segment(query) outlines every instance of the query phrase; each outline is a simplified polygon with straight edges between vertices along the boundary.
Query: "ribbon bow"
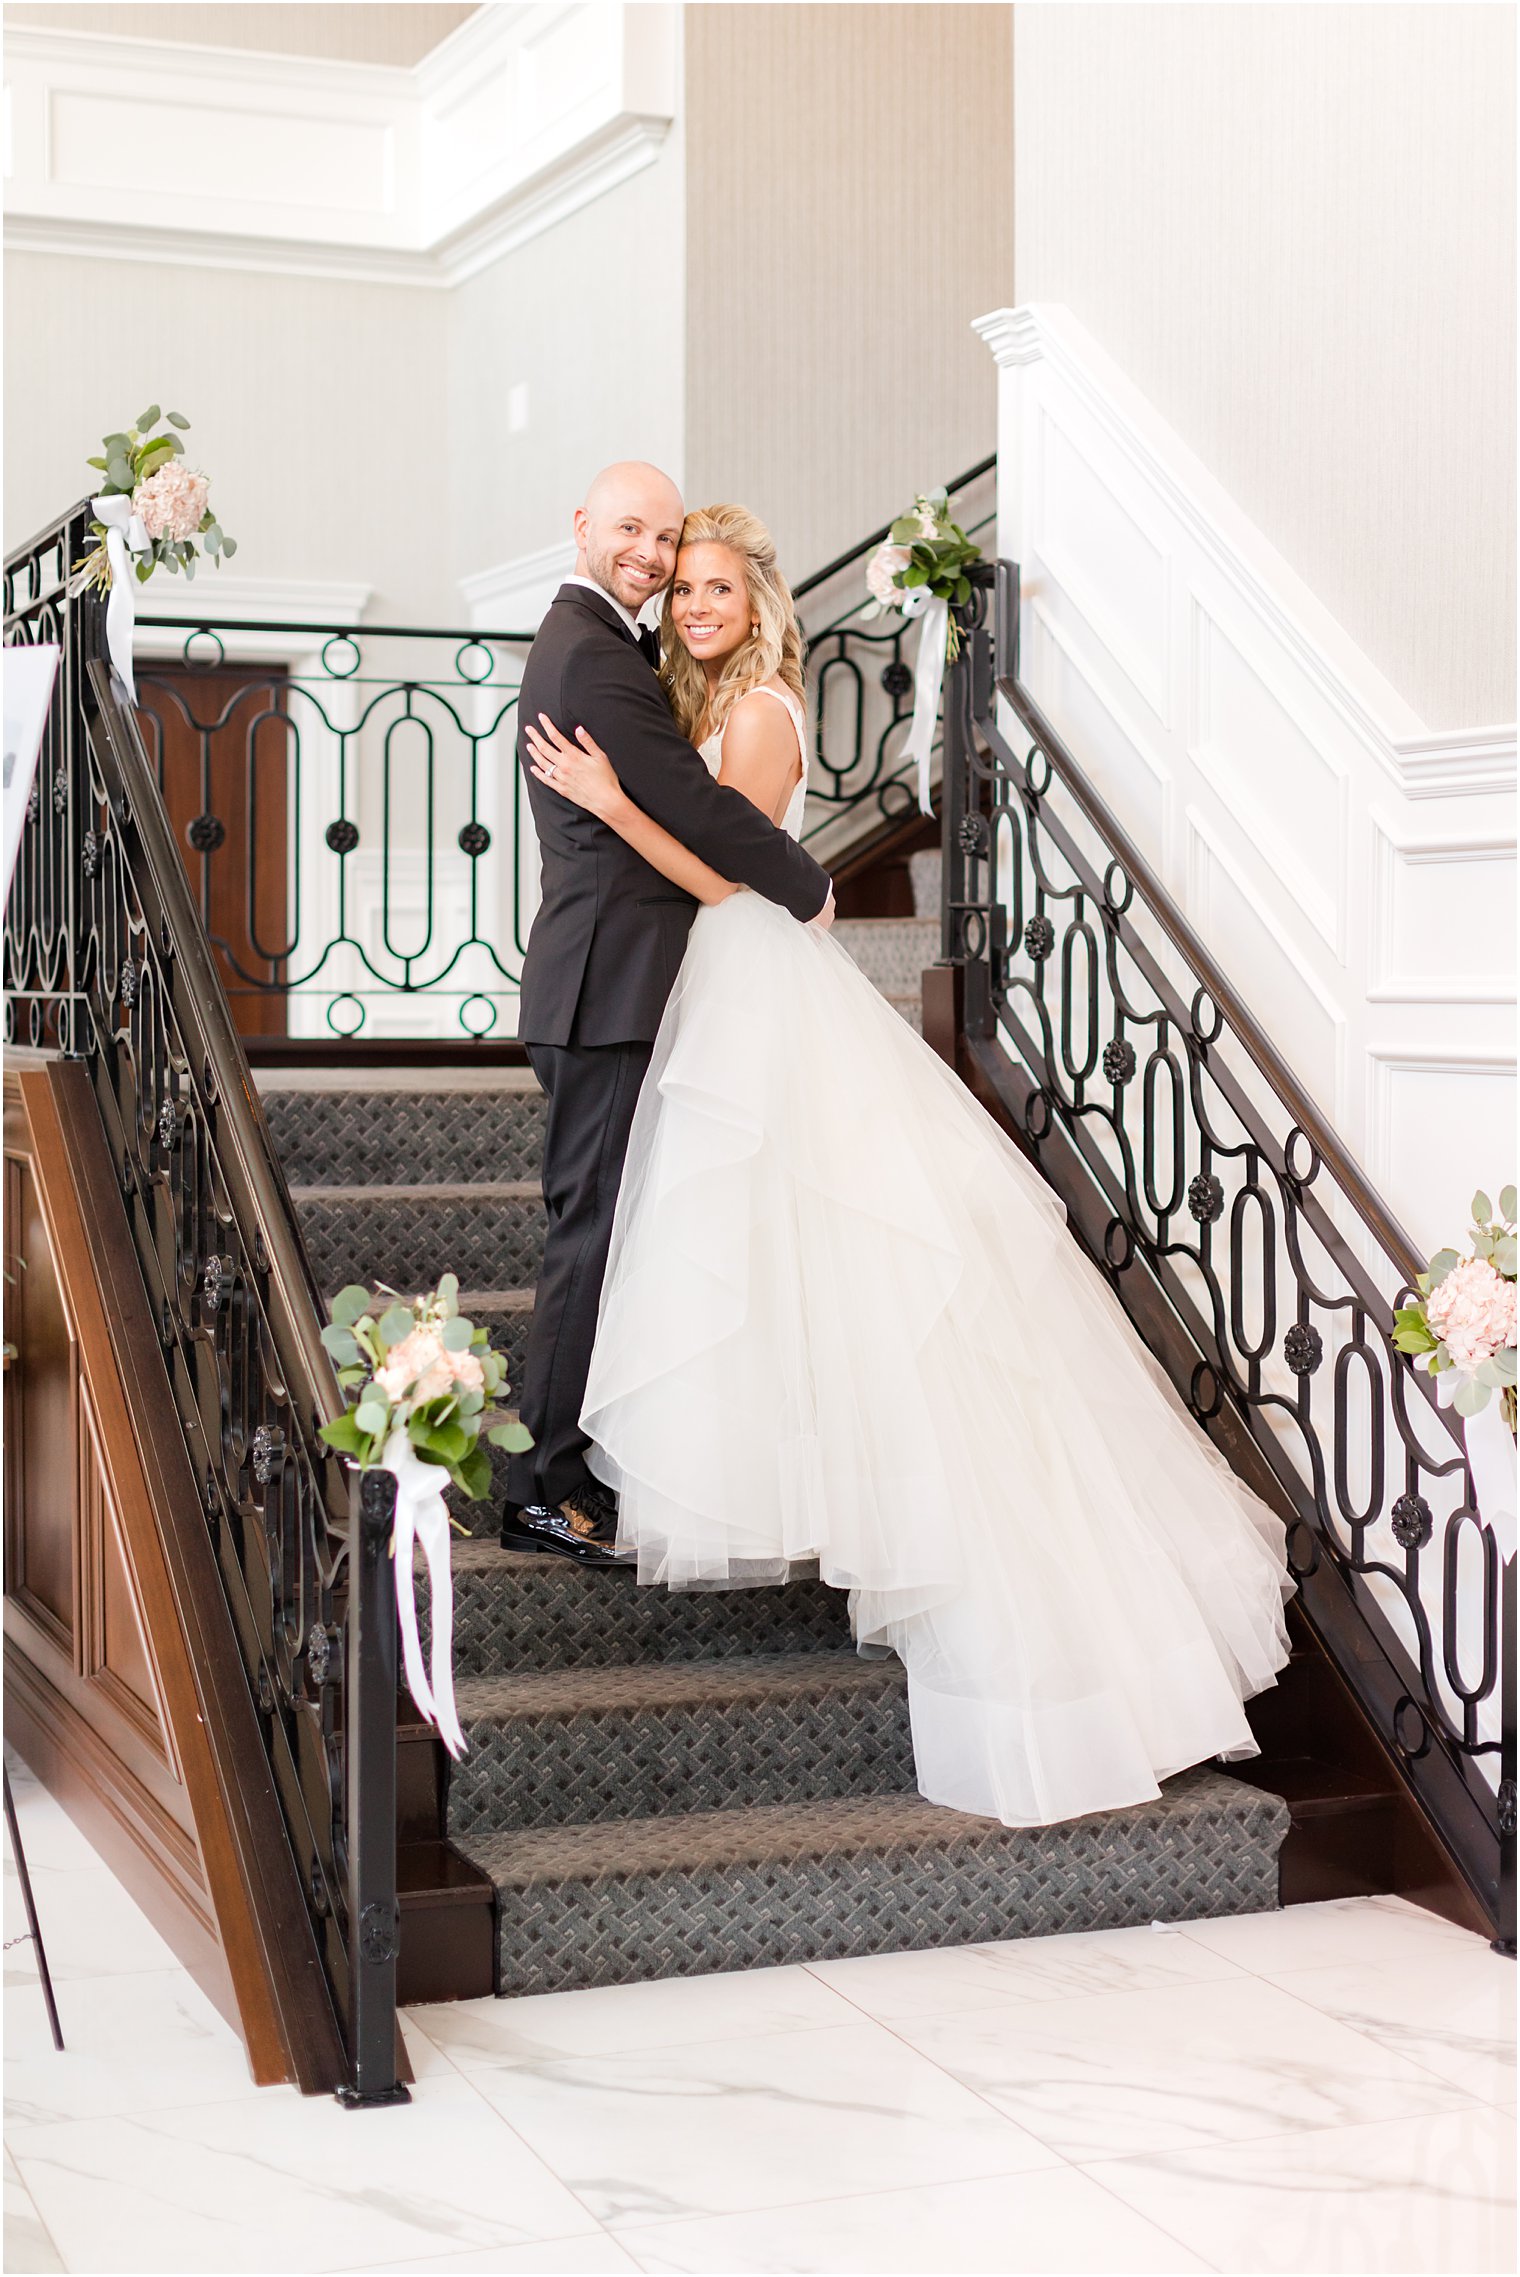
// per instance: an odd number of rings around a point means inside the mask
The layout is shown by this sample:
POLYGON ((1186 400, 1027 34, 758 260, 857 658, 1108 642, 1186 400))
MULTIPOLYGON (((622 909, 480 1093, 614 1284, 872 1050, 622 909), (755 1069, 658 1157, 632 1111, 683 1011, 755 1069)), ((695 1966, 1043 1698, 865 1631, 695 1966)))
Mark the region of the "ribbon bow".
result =
POLYGON ((904 750, 905 759, 916 766, 920 809, 926 815, 932 814, 930 759, 946 663, 949 622, 949 603, 942 598, 931 596, 925 587, 904 592, 899 606, 904 618, 923 617, 915 669, 915 701, 912 722, 904 750))
POLYGON ((152 555, 152 541, 128 494, 117 494, 94 498, 91 503, 94 515, 105 527, 105 543, 111 574, 106 621, 107 643, 112 666, 125 687, 130 701, 136 703, 133 663, 133 637, 135 625, 135 590, 134 559, 152 555))
POLYGON ((458 1720, 452 1677, 452 1636, 453 1618, 449 1520, 442 1493, 448 1474, 441 1466, 424 1462, 415 1452, 404 1424, 396 1426, 387 1437, 381 1460, 397 1479, 394 1540, 396 1592, 406 1678, 411 1695, 424 1717, 435 1725, 450 1755, 459 1758, 467 1744, 458 1720), (413 1548, 417 1541, 422 1545, 428 1568, 431 1606, 431 1681, 423 1666, 417 1618, 413 1548))

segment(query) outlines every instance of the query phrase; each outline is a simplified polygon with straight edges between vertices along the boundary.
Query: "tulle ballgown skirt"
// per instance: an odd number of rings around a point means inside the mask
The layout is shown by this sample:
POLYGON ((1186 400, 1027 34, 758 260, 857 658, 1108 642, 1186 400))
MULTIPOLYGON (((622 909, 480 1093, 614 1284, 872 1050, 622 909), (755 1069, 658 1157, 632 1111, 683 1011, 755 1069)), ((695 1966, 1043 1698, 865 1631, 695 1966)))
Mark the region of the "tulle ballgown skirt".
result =
POLYGON ((1046 1824, 1156 1797, 1160 1780, 1208 1758, 1257 1752, 1241 1706, 1286 1663, 1284 1529, 1198 1430, 1066 1228, 1062 1208, 1019 1152, 832 940, 746 891, 698 914, 634 1120, 583 1414, 594 1471, 620 1494, 620 1540, 643 1582, 684 1589, 777 1583, 804 1560, 849 1596, 857 1643, 893 1649, 906 1665, 918 1785, 928 1799, 1013 1825, 1046 1824))

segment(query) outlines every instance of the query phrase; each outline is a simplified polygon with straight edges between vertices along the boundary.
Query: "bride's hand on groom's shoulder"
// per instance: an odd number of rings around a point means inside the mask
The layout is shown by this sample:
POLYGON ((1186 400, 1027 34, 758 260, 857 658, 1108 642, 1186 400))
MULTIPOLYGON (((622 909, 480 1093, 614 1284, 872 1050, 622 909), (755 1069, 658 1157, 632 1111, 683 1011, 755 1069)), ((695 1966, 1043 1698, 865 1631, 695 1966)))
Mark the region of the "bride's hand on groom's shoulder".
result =
POLYGON ((545 714, 539 713, 539 726, 525 722, 524 736, 535 778, 574 804, 608 820, 624 802, 620 782, 607 756, 585 727, 577 728, 575 741, 568 740, 545 714))

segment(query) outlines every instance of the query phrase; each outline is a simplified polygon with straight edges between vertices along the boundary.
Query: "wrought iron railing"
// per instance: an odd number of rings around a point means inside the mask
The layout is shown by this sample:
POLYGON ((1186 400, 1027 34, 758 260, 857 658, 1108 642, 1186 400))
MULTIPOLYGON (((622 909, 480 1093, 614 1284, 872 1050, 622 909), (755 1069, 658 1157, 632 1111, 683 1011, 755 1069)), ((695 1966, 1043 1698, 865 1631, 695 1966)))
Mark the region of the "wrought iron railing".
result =
POLYGON ((179 811, 183 857, 240 1026, 304 1037, 511 1036, 532 898, 524 784, 514 758, 517 688, 531 635, 281 621, 240 622, 237 641, 277 645, 286 661, 225 672, 228 625, 146 615, 139 621, 149 637, 173 635, 179 656, 144 661, 137 672, 142 729, 162 794, 179 811))
MULTIPOLYGON (((521 773, 515 762, 516 692, 531 634, 269 620, 228 622, 144 613, 139 619, 140 726, 224 986, 243 1033, 318 1040, 511 1037, 526 938, 536 902, 537 860, 521 773), (283 662, 241 661, 263 641, 283 662)), ((801 583, 796 592, 807 641, 814 752, 804 838, 828 866, 913 820, 917 788, 901 755, 911 717, 913 632, 898 618, 863 622, 864 567, 884 528, 801 583)), ((991 530, 994 506, 990 457, 948 486, 952 507, 975 535, 991 530)))
POLYGON ((170 1391, 211 1539, 336 2022, 348 2051, 347 2078, 331 2082, 352 2103, 405 2100, 396 2072, 396 1618, 388 1539, 395 1486, 386 1473, 354 1482, 317 1434, 342 1403, 319 1333, 320 1310, 283 1178, 140 733, 104 658, 102 599, 68 595, 68 567, 82 553, 89 513, 81 505, 5 564, 5 642, 57 642, 62 662, 5 921, 6 1037, 59 1050, 85 1063, 100 1109, 159 1337, 170 1391))
POLYGON ((1006 562, 997 568, 996 628, 988 622, 989 570, 963 617, 970 638, 946 688, 941 997, 961 1000, 945 1024, 1011 1113, 1086 1244, 1197 1419, 1289 1520, 1289 1555, 1304 1610, 1492 1922, 1496 1941, 1512 1951, 1515 1932, 1514 1570, 1477 1505, 1459 1424, 1389 1341, 1393 1313, 1422 1264, 1412 1245, 1018 678, 1018 570, 1006 562))

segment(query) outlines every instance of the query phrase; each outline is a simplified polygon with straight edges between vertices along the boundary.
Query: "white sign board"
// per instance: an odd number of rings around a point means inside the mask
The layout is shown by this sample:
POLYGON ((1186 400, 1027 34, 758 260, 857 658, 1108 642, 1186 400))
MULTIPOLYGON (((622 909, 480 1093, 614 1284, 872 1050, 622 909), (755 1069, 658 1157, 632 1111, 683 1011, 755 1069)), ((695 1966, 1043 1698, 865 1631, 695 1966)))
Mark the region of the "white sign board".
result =
POLYGON ((8 646, 3 651, 3 832, 4 894, 9 895, 61 650, 55 645, 8 646))

